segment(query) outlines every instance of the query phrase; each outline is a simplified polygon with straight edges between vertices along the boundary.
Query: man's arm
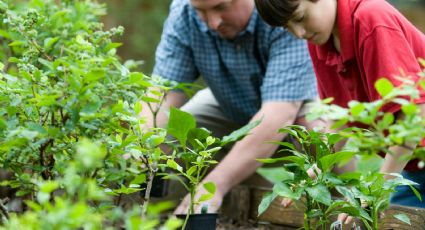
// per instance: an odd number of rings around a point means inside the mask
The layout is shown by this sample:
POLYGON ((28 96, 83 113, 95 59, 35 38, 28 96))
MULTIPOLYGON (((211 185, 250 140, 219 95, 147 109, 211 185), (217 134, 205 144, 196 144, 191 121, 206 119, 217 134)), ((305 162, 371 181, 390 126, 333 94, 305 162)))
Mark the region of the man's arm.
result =
POLYGON ((288 102, 269 102, 264 104, 251 121, 262 119, 262 122, 254 129, 253 129, 251 134, 235 144, 231 150, 221 162, 217 166, 214 170, 209 173, 205 179, 205 181, 213 181, 217 186, 217 191, 225 195, 232 187, 238 184, 255 172, 255 170, 262 164, 255 159, 259 158, 266 158, 271 157, 273 153, 277 150, 278 146, 267 142, 270 141, 281 141, 285 134, 278 133, 278 129, 285 126, 293 124, 296 118, 297 113, 300 107, 301 103, 297 102, 292 103, 288 102))
MULTIPOLYGON (((209 212, 216 212, 221 205, 222 200, 225 194, 233 187, 241 182, 255 172, 255 170, 262 164, 255 159, 259 158, 269 158, 276 151, 278 146, 267 142, 270 141, 280 141, 284 138, 284 134, 278 133, 278 129, 287 125, 293 125, 302 102, 266 102, 251 120, 252 121, 262 119, 262 121, 257 127, 252 130, 251 134, 235 144, 226 156, 206 177, 203 181, 206 182, 210 181, 216 184, 217 189, 214 198, 209 201, 209 212)), ((189 200, 187 196, 175 211, 176 214, 185 213, 189 204, 189 200)), ((202 193, 202 188, 199 188, 198 193, 202 193)), ((195 209, 199 212, 200 206, 195 209)))

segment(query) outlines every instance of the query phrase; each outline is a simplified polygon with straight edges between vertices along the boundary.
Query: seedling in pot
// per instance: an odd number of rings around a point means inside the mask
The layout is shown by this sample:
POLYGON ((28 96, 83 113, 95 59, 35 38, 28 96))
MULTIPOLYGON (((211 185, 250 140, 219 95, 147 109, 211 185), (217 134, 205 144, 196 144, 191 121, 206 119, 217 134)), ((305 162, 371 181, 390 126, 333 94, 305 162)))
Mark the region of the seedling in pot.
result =
MULTIPOLYGON (((215 184, 211 182, 206 182, 202 184, 202 188, 205 192, 204 194, 196 195, 203 179, 212 165, 217 164, 217 160, 214 160, 214 155, 226 144, 237 141, 247 135, 251 129, 258 125, 260 121, 251 123, 233 132, 228 136, 226 136, 221 139, 211 136, 211 132, 203 128, 197 128, 195 118, 190 114, 180 110, 173 108, 170 111, 170 117, 167 129, 169 135, 175 138, 177 141, 173 147, 174 149, 173 154, 169 156, 166 166, 176 171, 176 174, 168 174, 165 178, 171 178, 180 181, 190 195, 190 204, 188 208, 187 213, 183 227, 184 230, 188 222, 189 216, 195 214, 195 206, 203 203, 213 198, 216 190, 215 184), (180 166, 177 161, 182 162, 184 167, 180 166), (179 177, 185 178, 188 181, 186 182, 179 177)), ((214 214, 214 224, 216 216, 214 214)))

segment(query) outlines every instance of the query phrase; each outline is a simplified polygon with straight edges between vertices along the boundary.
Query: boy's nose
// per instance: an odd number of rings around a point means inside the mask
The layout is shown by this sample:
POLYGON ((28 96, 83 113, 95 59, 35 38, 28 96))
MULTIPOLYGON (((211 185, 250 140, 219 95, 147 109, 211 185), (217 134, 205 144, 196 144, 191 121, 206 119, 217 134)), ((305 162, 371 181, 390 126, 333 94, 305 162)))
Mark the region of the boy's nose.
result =
POLYGON ((304 28, 301 26, 294 26, 292 30, 295 36, 300 39, 305 39, 306 32, 304 28))

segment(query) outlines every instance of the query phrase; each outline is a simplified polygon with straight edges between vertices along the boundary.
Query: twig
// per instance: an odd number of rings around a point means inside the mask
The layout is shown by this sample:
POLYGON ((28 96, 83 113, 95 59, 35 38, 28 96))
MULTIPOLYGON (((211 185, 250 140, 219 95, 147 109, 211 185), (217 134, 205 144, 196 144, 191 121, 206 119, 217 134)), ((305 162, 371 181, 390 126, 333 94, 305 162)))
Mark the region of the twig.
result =
MULTIPOLYGON (((2 217, 6 218, 4 219, 9 219, 9 213, 6 206, 3 203, 4 201, 0 199, 0 209, 2 217)), ((0 221, 0 223, 3 223, 3 218, 1 218, 0 221)))

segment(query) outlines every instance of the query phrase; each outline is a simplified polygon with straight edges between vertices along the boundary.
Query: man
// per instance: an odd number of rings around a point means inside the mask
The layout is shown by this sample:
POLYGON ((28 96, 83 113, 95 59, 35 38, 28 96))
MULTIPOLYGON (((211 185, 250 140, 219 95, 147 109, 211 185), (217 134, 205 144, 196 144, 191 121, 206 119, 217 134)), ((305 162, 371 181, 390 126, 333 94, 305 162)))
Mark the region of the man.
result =
MULTIPOLYGON (((165 124, 167 110, 170 106, 179 107, 195 115, 199 126, 208 128, 217 136, 225 135, 251 121, 262 119, 261 124, 254 129, 251 134, 235 144, 225 157, 205 178, 204 182, 211 181, 216 184, 217 190, 213 199, 209 201, 208 212, 216 212, 220 206, 224 195, 234 186, 253 174, 260 163, 254 159, 270 157, 278 147, 265 141, 281 141, 284 136, 276 131, 282 126, 294 124, 303 102, 317 98, 316 85, 310 59, 304 42, 297 40, 284 29, 271 27, 261 20, 254 7, 254 0, 174 0, 170 8, 170 13, 165 24, 161 40, 156 53, 156 63, 153 74, 179 82, 192 82, 201 75, 209 87, 199 92, 187 103, 185 95, 181 92, 174 91, 168 94, 159 118, 159 124, 165 124)), ((186 212, 189 203, 187 196, 174 212, 178 214, 186 212)))

